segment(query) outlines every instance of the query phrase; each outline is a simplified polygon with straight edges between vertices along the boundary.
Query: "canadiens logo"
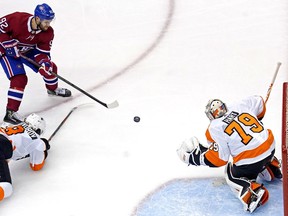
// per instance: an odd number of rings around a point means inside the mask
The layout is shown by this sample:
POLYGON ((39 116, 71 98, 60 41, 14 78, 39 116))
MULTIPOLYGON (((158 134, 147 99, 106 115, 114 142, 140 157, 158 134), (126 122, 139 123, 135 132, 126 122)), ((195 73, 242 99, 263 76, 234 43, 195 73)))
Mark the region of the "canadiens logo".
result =
POLYGON ((27 37, 26 40, 28 40, 32 41, 34 39, 35 35, 31 35, 27 37))

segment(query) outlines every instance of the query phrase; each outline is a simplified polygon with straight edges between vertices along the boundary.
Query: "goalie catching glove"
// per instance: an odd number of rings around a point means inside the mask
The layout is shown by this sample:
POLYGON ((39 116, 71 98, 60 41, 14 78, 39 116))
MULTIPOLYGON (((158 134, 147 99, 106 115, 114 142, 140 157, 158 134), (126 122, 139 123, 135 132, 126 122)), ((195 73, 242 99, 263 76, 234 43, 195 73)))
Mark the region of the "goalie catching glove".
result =
POLYGON ((185 163, 189 165, 191 164, 196 166, 203 165, 207 165, 203 162, 204 158, 202 154, 203 153, 207 151, 207 148, 200 144, 197 138, 193 136, 193 137, 189 139, 182 142, 180 148, 177 149, 177 153, 180 159, 181 160, 185 163))

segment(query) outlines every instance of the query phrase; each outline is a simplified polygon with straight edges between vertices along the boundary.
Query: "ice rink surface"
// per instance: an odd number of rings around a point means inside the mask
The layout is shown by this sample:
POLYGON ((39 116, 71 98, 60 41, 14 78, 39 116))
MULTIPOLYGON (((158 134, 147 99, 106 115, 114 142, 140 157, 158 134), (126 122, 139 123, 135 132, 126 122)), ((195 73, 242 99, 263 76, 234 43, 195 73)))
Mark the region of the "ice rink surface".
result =
MULTIPOLYGON (((205 203, 222 203, 228 210, 238 215, 248 215, 226 185, 204 184, 212 178, 224 178, 223 168, 216 168, 187 166, 177 158, 176 149, 183 140, 192 136, 197 136, 201 142, 205 142, 205 131, 209 123, 204 113, 204 108, 209 98, 219 98, 228 103, 256 94, 265 97, 278 61, 283 62, 267 105, 267 112, 263 121, 265 125, 273 130, 277 143, 276 156, 281 157, 281 105, 282 83, 288 80, 287 68, 288 50, 288 2, 283 0, 217 0, 156 0, 137 1, 133 0, 80 0, 62 1, 46 0, 56 13, 56 20, 52 23, 55 33, 51 57, 58 66, 60 75, 87 91, 97 98, 107 103, 117 100, 121 106, 115 109, 107 109, 60 81, 60 86, 71 88, 74 97, 67 99, 48 97, 40 76, 27 68, 29 81, 19 113, 23 116, 35 111, 47 120, 47 129, 44 135, 48 138, 73 107, 81 105, 72 114, 61 129, 51 141, 51 150, 44 169, 39 172, 31 171, 27 160, 11 162, 10 166, 14 189, 13 196, 0 203, 0 215, 46 216, 54 214, 64 216, 100 215, 105 216, 118 215, 167 216, 223 215, 219 211, 203 212, 208 209, 205 203), (141 121, 136 124, 132 119, 136 115, 141 117, 141 121), (208 190, 207 194, 198 192, 202 190, 208 190)), ((281 193, 274 192, 281 189, 281 181, 266 186, 270 191, 270 202, 253 215, 281 215, 281 193)), ((32 0, 22 1, 17 0, 1 2, 1 17, 15 11, 33 12, 36 5, 43 2, 32 0)), ((4 117, 6 97, 9 84, 1 68, 0 79, 0 118, 4 117)), ((218 210, 224 207, 219 204, 214 208, 218 210)))

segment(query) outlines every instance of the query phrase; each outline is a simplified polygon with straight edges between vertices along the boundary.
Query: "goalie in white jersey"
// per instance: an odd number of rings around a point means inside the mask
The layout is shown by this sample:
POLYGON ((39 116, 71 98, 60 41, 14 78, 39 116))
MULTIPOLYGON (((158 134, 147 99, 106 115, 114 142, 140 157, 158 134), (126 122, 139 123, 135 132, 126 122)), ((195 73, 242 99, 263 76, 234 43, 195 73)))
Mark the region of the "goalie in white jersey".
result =
POLYGON ((23 123, 9 127, 4 128, 0 128, 0 201, 12 195, 13 190, 11 177, 8 164, 8 160, 18 160, 23 158, 29 156, 30 167, 34 171, 40 170, 44 166, 45 160, 48 154, 47 152, 50 148, 49 142, 45 139, 39 137, 44 131, 46 125, 44 119, 34 113, 25 118, 23 123))
POLYGON ((256 182, 258 176, 267 181, 271 181, 275 178, 282 178, 282 174, 280 168, 280 163, 274 155, 275 151, 275 143, 273 134, 271 130, 265 128, 261 121, 265 114, 266 110, 265 104, 261 96, 251 96, 229 107, 219 99, 213 99, 208 102, 205 112, 210 121, 206 134, 207 141, 210 146, 208 148, 200 144, 197 138, 193 137, 183 142, 177 152, 181 160, 188 164, 197 166, 204 165, 214 167, 226 166, 225 173, 225 177, 228 184, 232 190, 242 203, 247 211, 252 212, 261 205, 268 201, 269 195, 268 191, 263 185, 256 182))

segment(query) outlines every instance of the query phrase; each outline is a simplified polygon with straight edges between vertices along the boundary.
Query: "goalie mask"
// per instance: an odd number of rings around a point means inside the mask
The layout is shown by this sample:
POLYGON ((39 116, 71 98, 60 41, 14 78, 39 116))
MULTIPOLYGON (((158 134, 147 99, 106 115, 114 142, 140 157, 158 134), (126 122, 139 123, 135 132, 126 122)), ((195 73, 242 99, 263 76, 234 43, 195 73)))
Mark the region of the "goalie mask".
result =
POLYGON ((213 99, 209 100, 207 105, 206 106, 205 113, 209 119, 210 120, 216 119, 221 117, 227 112, 227 108, 225 104, 225 103, 218 99, 213 99))
POLYGON ((40 135, 44 132, 46 127, 46 123, 44 119, 36 114, 34 113, 31 114, 24 119, 24 122, 30 127, 39 135, 40 135))

